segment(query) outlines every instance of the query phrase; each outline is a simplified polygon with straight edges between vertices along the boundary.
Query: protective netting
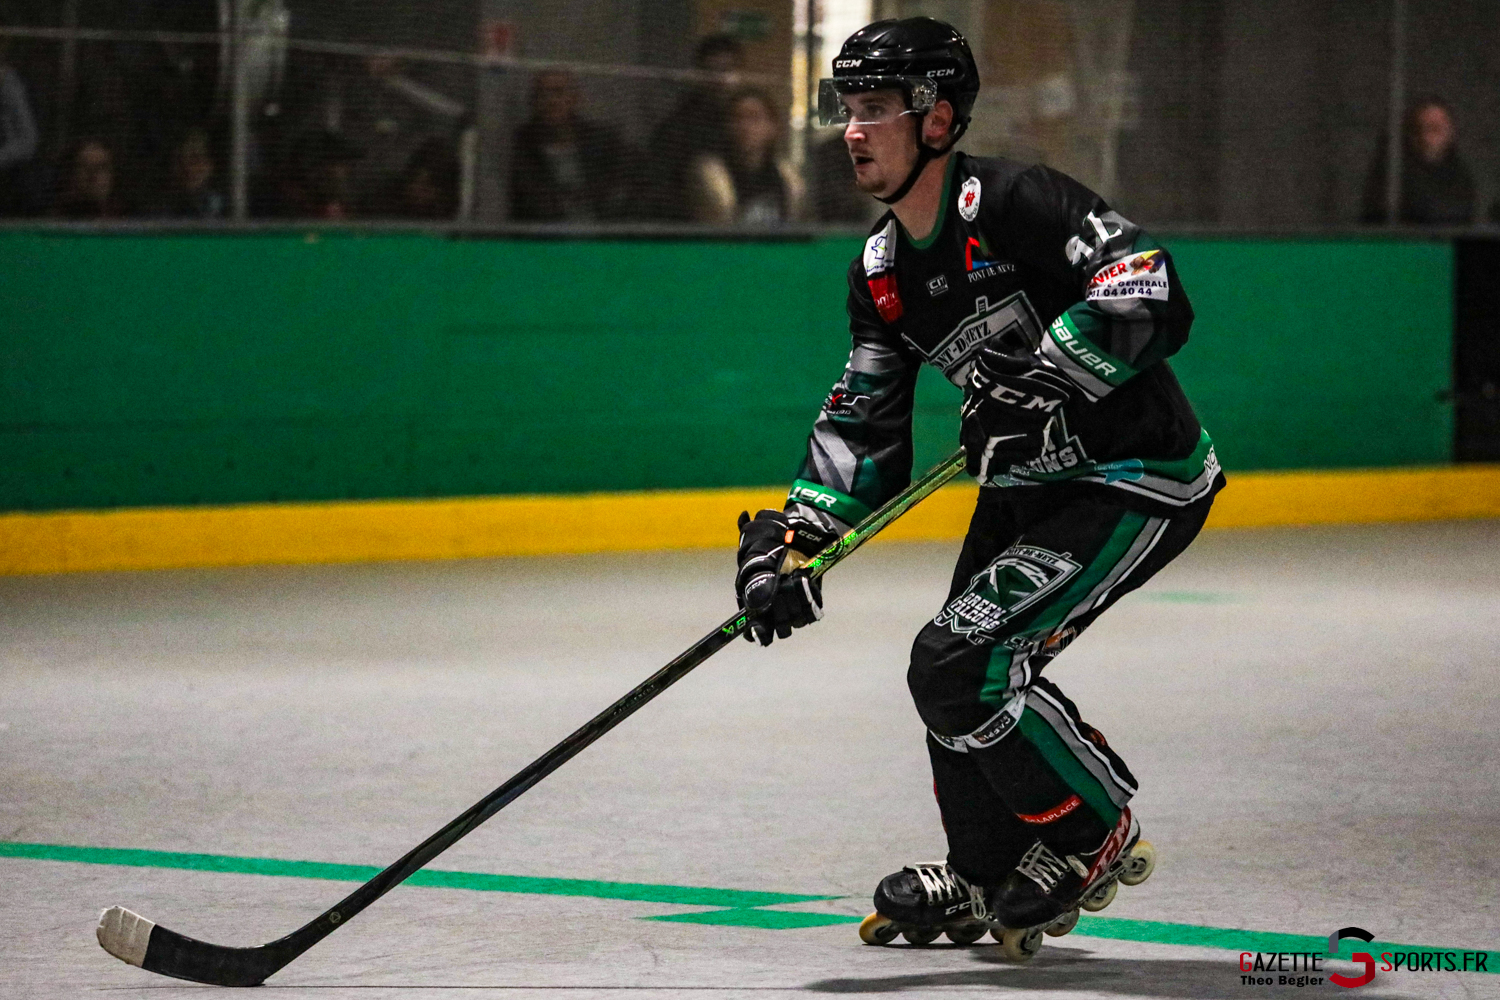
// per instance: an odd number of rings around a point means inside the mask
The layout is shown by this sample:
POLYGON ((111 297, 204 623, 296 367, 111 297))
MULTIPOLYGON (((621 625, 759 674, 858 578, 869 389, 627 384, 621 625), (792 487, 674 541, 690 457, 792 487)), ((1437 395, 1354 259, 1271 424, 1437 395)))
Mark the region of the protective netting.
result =
POLYGON ((633 28, 635 52, 601 51, 600 38, 616 31, 609 4, 574 4, 578 18, 527 24, 523 18, 487 17, 484 3, 322 4, 282 0, 183 0, 172 3, 42 3, 0 6, 0 214, 75 219, 404 219, 575 224, 653 222, 764 226, 821 221, 863 222, 871 213, 853 190, 846 156, 836 145, 808 146, 792 120, 790 5, 783 25, 738 14, 709 19, 706 26, 732 29, 675 38, 669 46, 646 36, 651 19, 642 14, 633 28))
POLYGON ((807 120, 817 82, 846 33, 873 17, 927 14, 951 21, 971 39, 984 81, 965 149, 1049 163, 1094 186, 1133 217, 1155 225, 1319 228, 1367 221, 1462 225, 1499 217, 1500 26, 1487 0, 1445 0, 1404 10, 1404 0, 1358 5, 1299 0, 1265 6, 1162 0, 564 0, 546 5, 480 0, 0 0, 0 216, 72 219, 296 219, 568 224, 691 223, 719 226, 866 225, 879 207, 855 189, 838 128, 818 129, 807 120), (1392 24, 1405 17, 1400 50, 1392 24))

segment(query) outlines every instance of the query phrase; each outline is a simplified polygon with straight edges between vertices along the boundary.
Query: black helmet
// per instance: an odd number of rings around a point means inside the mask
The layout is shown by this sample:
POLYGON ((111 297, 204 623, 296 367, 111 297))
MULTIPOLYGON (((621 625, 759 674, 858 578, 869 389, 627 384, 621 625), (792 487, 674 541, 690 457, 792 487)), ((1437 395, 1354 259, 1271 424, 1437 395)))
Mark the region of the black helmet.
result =
POLYGON ((967 128, 980 86, 978 67, 966 39, 950 25, 926 16, 873 22, 847 38, 833 64, 834 75, 819 82, 819 122, 824 125, 847 123, 849 114, 841 95, 896 88, 903 92, 910 113, 916 114, 919 158, 910 175, 893 195, 879 200, 891 203, 906 195, 928 161, 952 148, 967 128), (940 99, 948 101, 954 108, 954 123, 949 143, 940 151, 921 142, 921 120, 940 99))
POLYGON ((845 42, 833 63, 834 77, 820 81, 820 116, 825 124, 837 124, 845 115, 837 95, 883 89, 902 89, 912 110, 925 113, 941 98, 949 101, 955 110, 955 124, 960 131, 967 126, 980 86, 978 68, 966 39, 949 24, 926 17, 876 21, 854 33, 845 42))

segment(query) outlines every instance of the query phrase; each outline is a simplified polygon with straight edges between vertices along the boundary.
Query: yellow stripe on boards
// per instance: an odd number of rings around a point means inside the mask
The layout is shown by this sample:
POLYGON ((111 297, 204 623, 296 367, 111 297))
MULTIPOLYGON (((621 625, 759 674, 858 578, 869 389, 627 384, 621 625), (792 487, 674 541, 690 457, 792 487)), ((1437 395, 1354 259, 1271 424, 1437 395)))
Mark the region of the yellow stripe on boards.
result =
MULTIPOLYGON (((657 549, 733 547, 738 512, 782 505, 784 489, 765 488, 317 503, 299 503, 0 514, 0 574, 21 574, 267 564, 449 559, 657 549)), ((1500 465, 1400 469, 1230 474, 1230 487, 1220 494, 1208 523, 1213 528, 1500 517, 1500 465)), ((956 540, 966 532, 977 489, 971 482, 942 489, 884 531, 882 540, 956 540)))
POLYGON ((229 565, 443 559, 735 545, 735 518, 741 509, 782 505, 784 490, 765 489, 585 494, 581 495, 265 504, 188 508, 138 508, 109 511, 0 515, 0 573, 30 573, 229 565))
POLYGON ((1322 524, 1399 522, 1500 517, 1500 465, 1463 465, 1439 467, 1384 469, 1229 473, 1229 485, 1217 497, 1207 525, 1210 529, 1322 524))

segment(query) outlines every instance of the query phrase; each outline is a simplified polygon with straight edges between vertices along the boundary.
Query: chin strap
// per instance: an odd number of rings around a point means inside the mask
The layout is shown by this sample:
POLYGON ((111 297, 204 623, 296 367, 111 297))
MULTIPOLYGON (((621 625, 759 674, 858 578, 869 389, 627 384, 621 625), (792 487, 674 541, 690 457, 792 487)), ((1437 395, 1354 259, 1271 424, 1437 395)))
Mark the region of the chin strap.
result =
POLYGON ((964 122, 960 124, 948 144, 941 149, 934 148, 921 141, 921 132, 925 115, 917 116, 916 127, 916 134, 918 149, 917 158, 912 168, 900 186, 890 196, 876 196, 876 200, 888 205, 892 205, 900 201, 907 195, 929 163, 938 157, 952 150, 967 129, 968 123, 964 122))

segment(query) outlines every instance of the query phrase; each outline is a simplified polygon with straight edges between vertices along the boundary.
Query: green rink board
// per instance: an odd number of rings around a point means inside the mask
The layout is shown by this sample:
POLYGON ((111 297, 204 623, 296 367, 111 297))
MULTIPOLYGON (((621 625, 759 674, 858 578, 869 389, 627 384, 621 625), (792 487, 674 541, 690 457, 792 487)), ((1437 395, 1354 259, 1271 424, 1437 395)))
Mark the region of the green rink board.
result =
MULTIPOLYGON (((848 354, 845 270, 861 243, 850 238, 779 242, 474 240, 425 235, 160 234, 116 235, 10 231, 0 238, 0 509, 17 510, 765 485, 791 481, 814 415, 848 354)), ((1230 469, 1440 464, 1450 458, 1451 406, 1439 399, 1449 385, 1453 254, 1446 242, 1367 240, 1168 240, 1200 318, 1185 352, 1173 362, 1230 469)), ((939 461, 955 441, 957 391, 927 371, 915 419, 918 469, 939 461)))

